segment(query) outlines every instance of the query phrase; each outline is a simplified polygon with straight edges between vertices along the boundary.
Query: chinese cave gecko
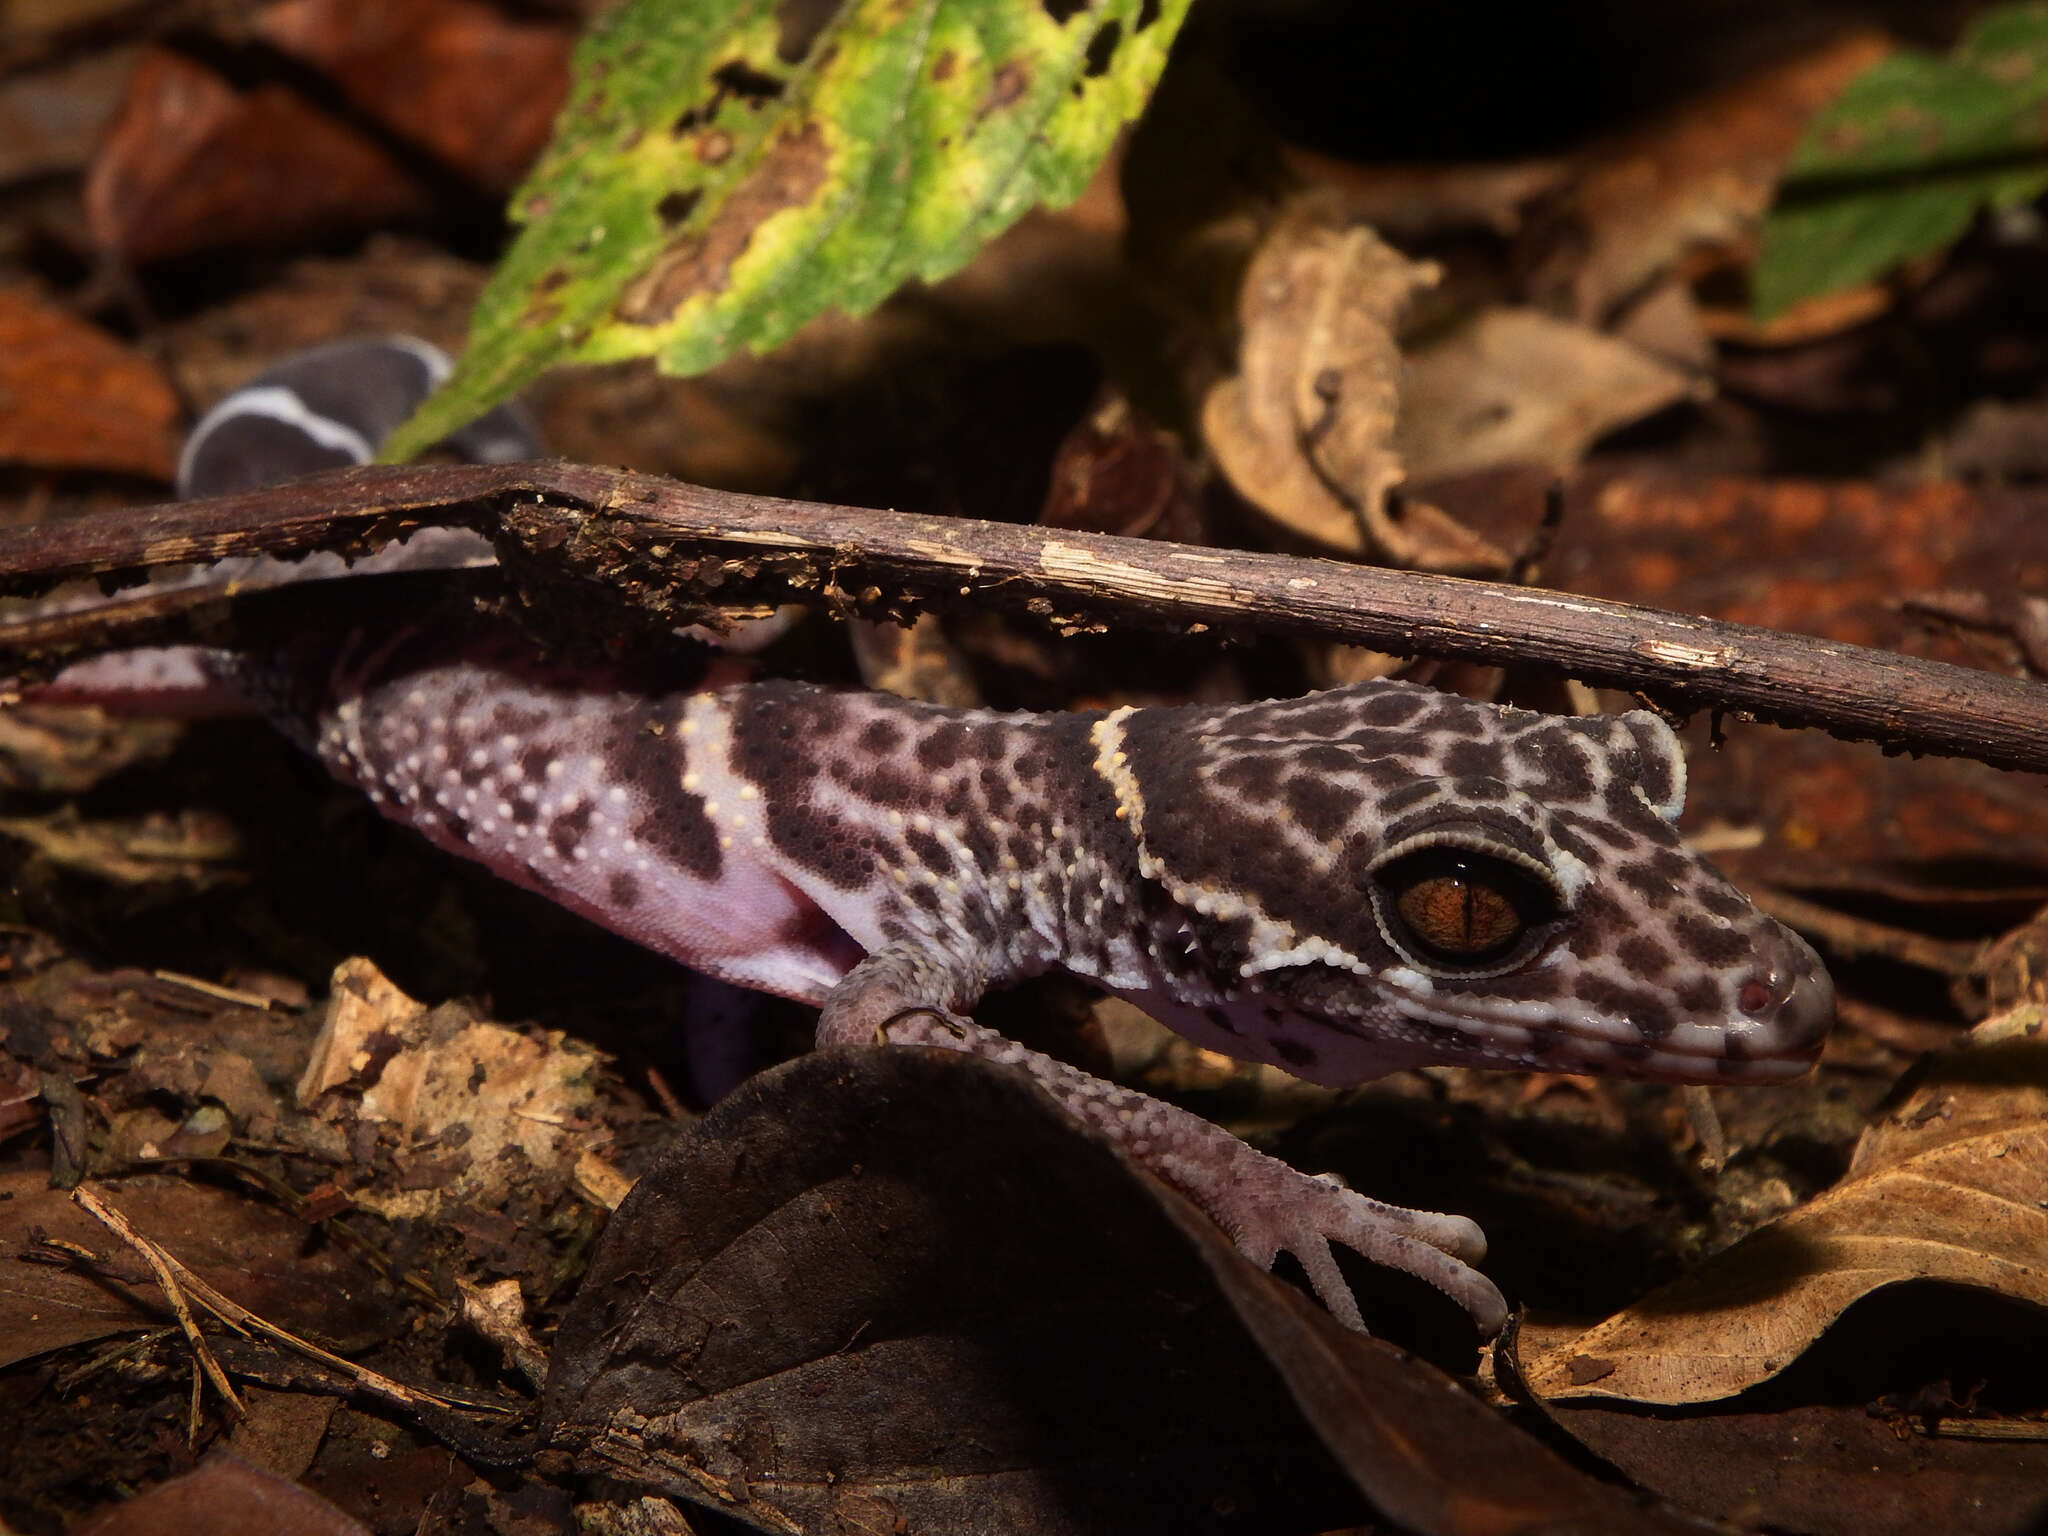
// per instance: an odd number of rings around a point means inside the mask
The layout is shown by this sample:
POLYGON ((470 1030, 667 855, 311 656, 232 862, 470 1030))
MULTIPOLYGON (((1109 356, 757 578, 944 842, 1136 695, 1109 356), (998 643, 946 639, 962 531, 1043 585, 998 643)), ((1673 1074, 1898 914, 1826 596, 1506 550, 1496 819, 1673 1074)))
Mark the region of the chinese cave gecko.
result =
MULTIPOLYGON (((171 660, 250 695, 382 810, 435 842, 702 973, 820 1006, 818 1043, 886 1041, 964 1051, 1022 1069, 1067 1110, 1200 1205, 1258 1265, 1292 1252, 1336 1319, 1365 1326, 1330 1244, 1422 1278, 1457 1300, 1487 1335, 1507 1317, 1501 1293, 1477 1271, 1485 1238, 1470 1219, 1391 1207, 1272 1159, 1199 1117, 1022 1047, 968 1017, 986 990, 1057 968, 1094 980, 1202 1046, 1331 1087, 1357 1084, 1402 1067, 1446 1063, 1713 1084, 1782 1081, 1808 1069, 1834 1016, 1831 982, 1811 947, 1753 905, 1677 835, 1686 771, 1677 738, 1654 714, 1553 718, 1380 681, 1278 702, 1039 715, 963 710, 775 680, 653 697, 601 676, 552 668, 496 642, 362 632, 263 658, 191 651, 171 660)), ((186 462, 203 461, 216 431, 320 437, 323 415, 272 376, 210 415, 186 462)), ((124 686, 120 658, 87 663, 70 687, 104 694, 124 686)))

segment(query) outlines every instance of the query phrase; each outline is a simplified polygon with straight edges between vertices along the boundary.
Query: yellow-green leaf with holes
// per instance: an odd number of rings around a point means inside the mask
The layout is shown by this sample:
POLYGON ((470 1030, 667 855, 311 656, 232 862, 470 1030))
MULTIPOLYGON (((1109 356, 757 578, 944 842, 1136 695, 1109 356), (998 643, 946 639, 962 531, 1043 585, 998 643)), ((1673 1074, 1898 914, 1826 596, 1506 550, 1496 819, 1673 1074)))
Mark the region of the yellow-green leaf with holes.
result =
POLYGON ((408 458, 506 398, 550 365, 652 356, 671 374, 700 372, 741 347, 764 352, 826 309, 863 313, 909 278, 940 279, 1035 204, 1072 201, 1154 85, 1189 0, 769 0, 628 0, 579 47, 574 86, 547 152, 513 200, 512 214, 523 226, 477 306, 466 351, 449 381, 386 445, 386 458, 408 458))

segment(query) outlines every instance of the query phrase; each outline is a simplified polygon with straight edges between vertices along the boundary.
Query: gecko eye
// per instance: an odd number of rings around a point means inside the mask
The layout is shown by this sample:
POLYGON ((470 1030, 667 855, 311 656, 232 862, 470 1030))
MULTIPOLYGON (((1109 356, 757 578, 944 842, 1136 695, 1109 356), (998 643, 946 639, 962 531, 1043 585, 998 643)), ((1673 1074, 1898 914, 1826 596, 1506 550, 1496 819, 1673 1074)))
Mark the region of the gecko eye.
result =
POLYGON ((1389 938, 1417 959, 1462 970, 1507 959, 1531 931, 1552 921, 1558 914, 1558 897, 1544 880, 1515 861, 1459 846, 1438 844, 1400 855, 1377 867, 1373 876, 1385 899, 1379 904, 1389 938))

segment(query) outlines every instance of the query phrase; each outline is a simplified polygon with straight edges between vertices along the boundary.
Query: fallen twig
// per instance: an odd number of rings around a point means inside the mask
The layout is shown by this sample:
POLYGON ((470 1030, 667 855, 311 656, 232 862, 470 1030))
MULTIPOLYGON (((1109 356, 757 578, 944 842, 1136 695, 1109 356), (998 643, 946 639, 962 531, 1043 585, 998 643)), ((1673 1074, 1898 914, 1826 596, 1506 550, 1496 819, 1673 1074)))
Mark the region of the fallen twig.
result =
MULTIPOLYGON (((1583 680, 1649 693, 1680 711, 1708 708, 2012 768, 2048 771, 2048 686, 1894 653, 1551 591, 1278 555, 795 501, 710 490, 650 476, 560 462, 502 466, 417 466, 348 470, 261 491, 0 532, 0 591, 29 592, 79 575, 134 576, 164 565, 234 554, 362 550, 424 525, 470 525, 495 541, 509 579, 529 598, 565 587, 596 590, 665 627, 699 618, 707 605, 804 601, 877 617, 971 605, 1023 613, 1067 632, 1130 626, 1310 634, 1396 652, 1555 668, 1583 680)), ((136 642, 190 609, 218 619, 220 597, 154 593, 133 600, 147 625, 116 634, 90 613, 0 627, 0 650, 35 659, 136 642)))

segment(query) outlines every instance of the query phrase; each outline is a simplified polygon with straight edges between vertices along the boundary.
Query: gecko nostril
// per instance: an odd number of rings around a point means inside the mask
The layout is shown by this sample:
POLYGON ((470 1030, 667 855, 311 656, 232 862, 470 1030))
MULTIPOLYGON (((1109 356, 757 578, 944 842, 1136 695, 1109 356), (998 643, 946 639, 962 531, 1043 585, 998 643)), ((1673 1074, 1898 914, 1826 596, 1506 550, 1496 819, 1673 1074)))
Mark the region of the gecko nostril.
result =
POLYGON ((1737 1005, 1743 1013, 1754 1016, 1765 1013, 1777 1000, 1776 991, 1765 981, 1753 979, 1742 984, 1737 996, 1737 1005))

